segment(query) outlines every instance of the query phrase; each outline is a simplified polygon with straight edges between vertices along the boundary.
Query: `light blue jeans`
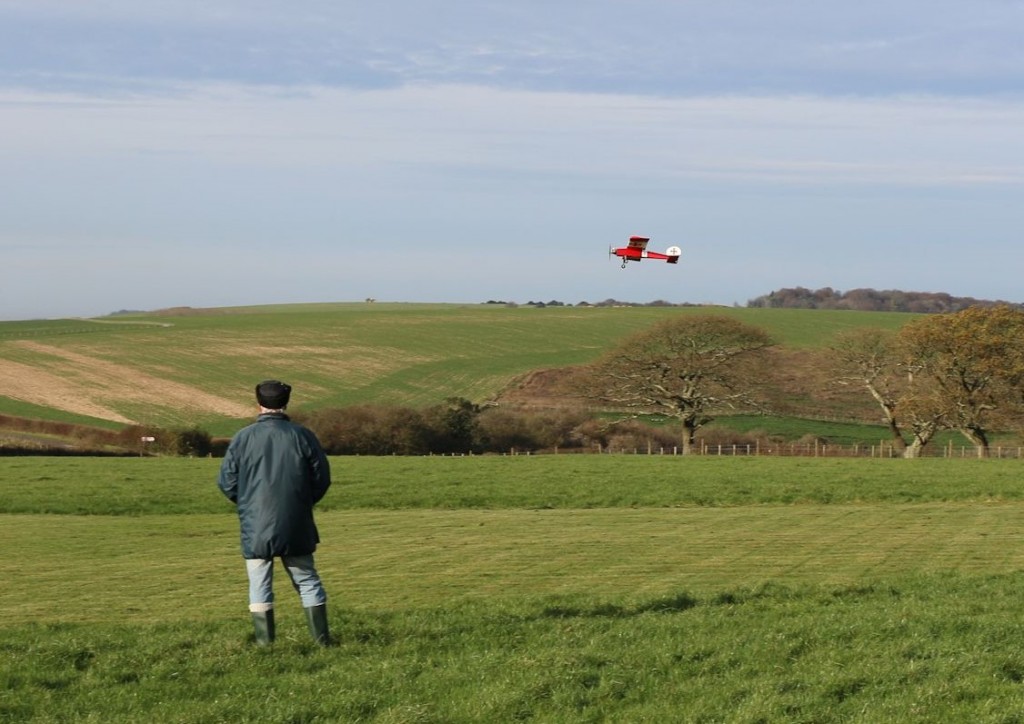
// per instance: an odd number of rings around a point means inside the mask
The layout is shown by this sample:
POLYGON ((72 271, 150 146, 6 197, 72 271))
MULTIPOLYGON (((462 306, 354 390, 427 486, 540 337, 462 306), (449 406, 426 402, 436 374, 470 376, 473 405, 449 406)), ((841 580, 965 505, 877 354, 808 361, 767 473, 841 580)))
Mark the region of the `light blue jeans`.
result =
MULTIPOLYGON (((303 606, 307 608, 324 604, 328 601, 320 578, 315 568, 312 554, 301 556, 283 556, 281 559, 293 586, 299 595, 303 606)), ((250 611, 265 611, 273 608, 274 597, 273 588, 273 559, 245 559, 249 580, 250 611)))

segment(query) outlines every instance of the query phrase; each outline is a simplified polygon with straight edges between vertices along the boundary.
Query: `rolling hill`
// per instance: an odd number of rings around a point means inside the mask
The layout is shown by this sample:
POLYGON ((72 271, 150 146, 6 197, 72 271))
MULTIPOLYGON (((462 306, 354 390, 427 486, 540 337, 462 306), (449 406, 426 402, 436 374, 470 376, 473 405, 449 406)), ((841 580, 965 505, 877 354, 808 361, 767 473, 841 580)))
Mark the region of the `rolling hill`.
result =
POLYGON ((0 414, 111 427, 133 423, 163 426, 199 425, 214 434, 230 434, 253 414, 252 389, 256 381, 276 376, 294 384, 293 408, 313 409, 371 402, 419 407, 457 396, 479 402, 494 398, 516 378, 529 372, 589 362, 626 335, 672 315, 715 313, 767 328, 783 349, 794 353, 822 346, 838 331, 861 326, 899 327, 913 316, 900 313, 711 307, 510 307, 492 304, 470 305, 337 303, 206 309, 183 308, 100 318, 0 323, 0 414))

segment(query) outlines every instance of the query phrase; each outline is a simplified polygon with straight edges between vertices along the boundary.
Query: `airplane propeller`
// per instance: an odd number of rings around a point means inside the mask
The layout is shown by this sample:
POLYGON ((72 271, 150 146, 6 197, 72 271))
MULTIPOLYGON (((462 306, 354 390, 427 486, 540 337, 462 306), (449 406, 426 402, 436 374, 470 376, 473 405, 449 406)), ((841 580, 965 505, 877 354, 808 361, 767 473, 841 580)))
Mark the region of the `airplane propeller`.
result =
MULTIPOLYGON (((615 254, 615 247, 610 245, 608 253, 609 261, 615 254)), ((626 267, 627 260, 624 256, 621 265, 621 269, 626 267)))

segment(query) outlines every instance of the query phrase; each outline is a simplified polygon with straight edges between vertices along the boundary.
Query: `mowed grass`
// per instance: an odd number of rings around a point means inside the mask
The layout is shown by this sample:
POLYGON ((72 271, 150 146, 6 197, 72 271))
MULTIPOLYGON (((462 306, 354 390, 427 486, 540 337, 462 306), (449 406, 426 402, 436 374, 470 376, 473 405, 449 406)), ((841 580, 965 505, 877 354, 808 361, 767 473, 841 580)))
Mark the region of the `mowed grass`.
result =
MULTIPOLYGON (((833 503, 1014 502, 1024 499, 1024 468, 1018 460, 929 458, 917 460, 883 459, 795 458, 646 455, 563 455, 447 457, 332 457, 335 487, 319 506, 321 512, 358 509, 578 509, 601 508, 722 507, 833 503)), ((156 458, 92 458, 0 457, 0 514, 118 515, 187 514, 223 514, 226 505, 215 485, 219 459, 156 458)))
MULTIPOLYGON (((50 404, 41 399, 25 400, 0 388, 0 412, 76 422, 97 415, 95 411, 68 409, 69 400, 91 400, 137 422, 167 426, 199 424, 215 434, 229 434, 238 429, 241 419, 214 409, 207 395, 234 405, 251 406, 252 387, 260 378, 281 377, 295 385, 294 406, 308 409, 368 402, 422 407, 456 396, 482 403, 497 394, 516 377, 533 370, 590 362, 627 335, 674 315, 724 314, 767 329, 785 347, 812 347, 826 344, 835 332, 857 326, 896 328, 914 317, 908 314, 713 307, 506 307, 502 305, 357 304, 308 304, 139 314, 108 319, 0 323, 0 362, 9 364, 8 376, 38 371, 59 376, 61 383, 75 387, 50 404)), ((12 392, 27 389, 12 382, 12 392)), ((46 389, 46 385, 36 382, 31 389, 46 389)))
POLYGON ((1011 460, 870 460, 686 458, 631 456, 523 456, 447 458, 331 458, 337 482, 317 514, 323 543, 316 559, 329 589, 331 626, 339 645, 322 651, 310 645, 295 595, 279 580, 279 642, 269 651, 251 646, 235 513, 215 488, 217 460, 151 459, 0 459, 0 571, 8 585, 0 587, 0 721, 251 721, 496 722, 1021 721, 1024 717, 1024 656, 1021 652, 1024 540, 1021 463, 1011 460))
MULTIPOLYGON (((427 511, 333 511, 317 517, 324 544, 317 559, 340 605, 382 612, 487 600, 497 605, 520 598, 556 597, 629 607, 682 594, 703 597, 776 583, 849 586, 913 573, 1009 574, 1024 567, 1024 550, 1020 547, 1024 505, 946 503, 910 505, 848 505, 710 509, 427 511)), ((32 575, 0 592, 0 623, 133 621, 143 624, 243 615, 245 580, 232 516, 77 517, 21 516, 6 518, 0 541, 20 554, 0 565, 7 578, 16 576, 22 560, 37 561, 32 575)), ((290 608, 290 590, 282 601, 290 608)))

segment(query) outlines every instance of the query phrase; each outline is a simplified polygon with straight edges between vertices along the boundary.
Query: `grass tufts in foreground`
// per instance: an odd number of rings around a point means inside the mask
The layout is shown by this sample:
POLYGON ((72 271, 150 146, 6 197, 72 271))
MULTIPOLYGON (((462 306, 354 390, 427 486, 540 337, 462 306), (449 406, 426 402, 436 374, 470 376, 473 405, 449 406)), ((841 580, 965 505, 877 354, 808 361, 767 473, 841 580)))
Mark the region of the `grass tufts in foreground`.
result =
POLYGON ((311 646, 296 620, 285 620, 280 640, 268 651, 249 645, 244 620, 218 620, 168 625, 23 625, 5 629, 0 668, 0 720, 215 722, 219 721, 474 722, 517 721, 852 721, 1019 721, 1024 714, 1024 657, 1019 648, 1024 626, 1018 611, 1024 588, 1021 576, 968 576, 945 574, 842 587, 769 585, 696 597, 684 592, 648 600, 605 599, 587 594, 560 598, 523 596, 386 612, 335 606, 330 617, 338 645, 322 650, 311 646))

